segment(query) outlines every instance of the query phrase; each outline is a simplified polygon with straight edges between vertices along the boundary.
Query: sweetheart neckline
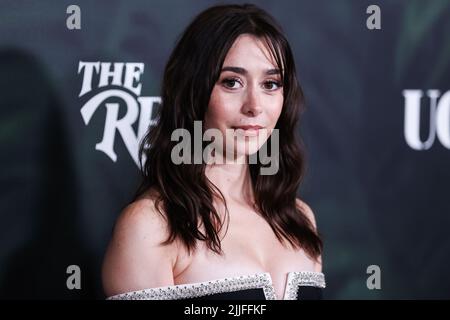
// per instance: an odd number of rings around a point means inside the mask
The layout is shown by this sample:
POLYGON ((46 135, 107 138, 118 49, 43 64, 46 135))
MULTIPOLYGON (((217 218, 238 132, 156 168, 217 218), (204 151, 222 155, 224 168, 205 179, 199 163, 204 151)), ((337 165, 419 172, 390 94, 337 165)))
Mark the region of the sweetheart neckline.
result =
MULTIPOLYGON (((183 299, 219 293, 248 289, 262 288, 267 300, 279 300, 276 295, 271 276, 269 272, 262 272, 260 273, 213 279, 199 282, 170 285, 132 291, 122 293, 108 297, 107 300, 140 299, 160 299, 164 300, 171 299, 183 299)), ((325 280, 323 272, 309 271, 292 271, 287 273, 287 279, 282 298, 284 300, 297 300, 297 290, 300 285, 305 286, 313 286, 321 288, 325 288, 325 280)))

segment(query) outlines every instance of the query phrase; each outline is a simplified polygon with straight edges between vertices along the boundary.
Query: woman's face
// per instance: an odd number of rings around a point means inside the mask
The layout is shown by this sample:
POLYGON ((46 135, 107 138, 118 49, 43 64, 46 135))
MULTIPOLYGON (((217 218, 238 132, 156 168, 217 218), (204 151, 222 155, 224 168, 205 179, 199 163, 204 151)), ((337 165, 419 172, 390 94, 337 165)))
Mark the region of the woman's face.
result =
POLYGON ((265 142, 275 126, 282 110, 283 102, 283 90, 280 71, 263 42, 254 36, 244 34, 238 37, 228 52, 223 64, 221 74, 212 91, 207 111, 205 117, 205 127, 219 129, 227 144, 227 149, 233 152, 237 158, 257 152, 265 142), (234 138, 234 150, 230 150, 226 136, 228 129, 228 134, 232 133, 238 138, 234 138))

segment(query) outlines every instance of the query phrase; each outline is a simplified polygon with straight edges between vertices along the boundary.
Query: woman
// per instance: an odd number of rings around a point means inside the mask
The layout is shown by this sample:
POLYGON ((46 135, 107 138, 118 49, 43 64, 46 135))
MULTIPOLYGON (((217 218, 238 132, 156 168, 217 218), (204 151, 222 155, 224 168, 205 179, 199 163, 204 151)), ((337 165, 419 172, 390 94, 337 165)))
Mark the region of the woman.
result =
MULTIPOLYGON (((193 298, 228 299, 297 299, 320 298, 325 284, 321 268, 322 243, 316 230, 313 213, 307 204, 295 197, 303 174, 304 159, 294 133, 302 98, 290 47, 279 26, 267 13, 253 5, 225 5, 209 8, 194 19, 179 40, 166 66, 162 87, 162 101, 157 124, 149 130, 141 145, 140 152, 143 181, 133 202, 125 208, 118 219, 104 261, 102 275, 105 294, 112 299, 170 299, 193 298), (187 161, 199 155, 195 147, 184 149, 182 162, 174 160, 180 150, 175 131, 182 129, 183 134, 194 138, 200 120, 203 130, 214 130, 225 139, 210 139, 215 149, 199 162, 187 161), (276 170, 263 171, 268 166, 260 158, 248 161, 263 148, 269 147, 275 156, 276 170), (227 161, 207 161, 221 157, 227 161), (235 134, 228 140, 230 131, 235 134), (277 132, 279 139, 272 140, 277 132)), ((203 139, 200 155, 206 150, 203 139)), ((195 142, 188 140, 187 146, 191 147, 195 142)))

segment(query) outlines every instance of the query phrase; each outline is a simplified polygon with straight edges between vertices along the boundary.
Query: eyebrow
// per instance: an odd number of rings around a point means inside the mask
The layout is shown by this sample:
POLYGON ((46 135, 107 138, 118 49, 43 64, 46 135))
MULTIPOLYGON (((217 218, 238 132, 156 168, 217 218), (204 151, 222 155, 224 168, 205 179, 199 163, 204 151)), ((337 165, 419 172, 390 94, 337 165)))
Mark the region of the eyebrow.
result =
MULTIPOLYGON (((222 68, 221 72, 227 71, 231 71, 242 75, 245 75, 249 72, 245 69, 240 67, 229 66, 227 66, 222 68)), ((270 75, 281 74, 280 69, 267 69, 265 72, 266 75, 270 75)))

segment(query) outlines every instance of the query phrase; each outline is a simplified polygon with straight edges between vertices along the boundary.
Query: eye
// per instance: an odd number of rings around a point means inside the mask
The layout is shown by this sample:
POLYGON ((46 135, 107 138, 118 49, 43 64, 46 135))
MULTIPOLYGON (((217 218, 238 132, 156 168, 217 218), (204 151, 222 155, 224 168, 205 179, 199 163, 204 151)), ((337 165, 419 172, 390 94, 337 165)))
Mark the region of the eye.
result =
POLYGON ((281 82, 272 80, 268 80, 270 81, 265 81, 263 84, 264 89, 271 91, 273 91, 277 90, 282 87, 282 86, 281 82))
POLYGON ((235 78, 227 78, 223 80, 222 79, 222 83, 226 88, 231 89, 238 89, 240 85, 241 87, 242 85, 242 84, 239 79, 235 78))

